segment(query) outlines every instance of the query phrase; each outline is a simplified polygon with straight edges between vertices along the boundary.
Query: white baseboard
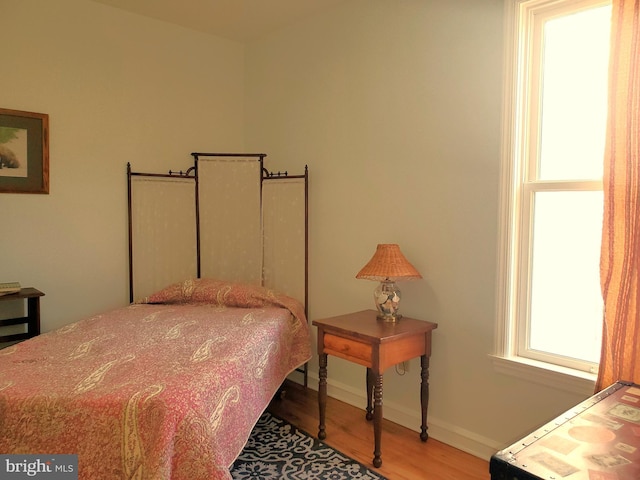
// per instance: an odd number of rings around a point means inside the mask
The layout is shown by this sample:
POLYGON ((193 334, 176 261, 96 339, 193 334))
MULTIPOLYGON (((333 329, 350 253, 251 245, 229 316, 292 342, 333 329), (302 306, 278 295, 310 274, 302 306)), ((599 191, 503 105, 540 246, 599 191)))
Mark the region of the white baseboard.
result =
MULTIPOLYGON (((428 431, 429 437, 480 458, 488 461, 490 457, 504 446, 495 441, 432 416, 428 414, 428 431)), ((393 402, 385 401, 383 413, 384 418, 419 433, 421 422, 420 412, 413 411, 393 402)), ((353 388, 345 384, 327 379, 327 395, 354 406, 364 409, 366 405, 366 393, 358 389, 353 388)), ((317 391, 318 379, 317 372, 309 372, 309 387, 317 391)))

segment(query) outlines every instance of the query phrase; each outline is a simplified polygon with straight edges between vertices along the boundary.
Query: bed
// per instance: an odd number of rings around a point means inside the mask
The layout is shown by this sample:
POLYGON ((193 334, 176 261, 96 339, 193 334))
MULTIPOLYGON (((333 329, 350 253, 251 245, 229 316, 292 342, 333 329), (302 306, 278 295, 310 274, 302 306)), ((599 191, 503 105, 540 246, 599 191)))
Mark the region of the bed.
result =
POLYGON ((80 479, 228 479, 230 466, 242 449, 255 423, 286 376, 310 358, 309 331, 302 304, 292 298, 259 286, 206 279, 193 279, 167 287, 135 304, 83 320, 0 351, 0 451, 4 454, 78 454, 80 479))
POLYGON ((270 172, 264 168, 264 154, 193 154, 193 165, 184 171, 161 174, 135 172, 127 164, 129 237, 129 304, 0 350, 0 454, 78 454, 79 479, 231 479, 229 469, 247 441, 251 430, 288 375, 300 373, 307 384, 306 362, 311 358, 311 344, 307 313, 307 197, 308 171, 298 176, 270 172))

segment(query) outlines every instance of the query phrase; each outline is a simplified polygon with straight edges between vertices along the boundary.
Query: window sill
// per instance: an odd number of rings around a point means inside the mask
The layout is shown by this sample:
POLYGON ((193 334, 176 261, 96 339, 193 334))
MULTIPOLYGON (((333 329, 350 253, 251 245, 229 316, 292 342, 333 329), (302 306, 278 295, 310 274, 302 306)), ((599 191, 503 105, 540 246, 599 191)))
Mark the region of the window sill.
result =
POLYGON ((526 359, 519 357, 504 357, 493 355, 489 355, 492 359, 495 371, 529 381, 572 393, 590 396, 594 394, 596 375, 589 373, 553 365, 542 362, 526 359))

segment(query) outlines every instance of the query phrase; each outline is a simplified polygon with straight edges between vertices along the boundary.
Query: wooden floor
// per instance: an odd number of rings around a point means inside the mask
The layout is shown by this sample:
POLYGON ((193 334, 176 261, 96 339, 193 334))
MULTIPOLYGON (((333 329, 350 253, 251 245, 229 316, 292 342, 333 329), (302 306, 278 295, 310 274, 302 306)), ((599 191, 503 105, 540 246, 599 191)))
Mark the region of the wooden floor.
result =
MULTIPOLYGON (((373 423, 365 420, 365 411, 330 397, 327 399, 326 438, 325 443, 383 475, 390 480, 490 480, 488 462, 449 446, 429 437, 428 442, 421 442, 418 433, 386 420, 383 421, 381 448, 383 464, 378 470, 372 467, 373 449, 373 423)), ((286 420, 315 437, 318 431, 318 414, 317 391, 288 381, 283 398, 275 399, 268 408, 272 413, 286 420)))

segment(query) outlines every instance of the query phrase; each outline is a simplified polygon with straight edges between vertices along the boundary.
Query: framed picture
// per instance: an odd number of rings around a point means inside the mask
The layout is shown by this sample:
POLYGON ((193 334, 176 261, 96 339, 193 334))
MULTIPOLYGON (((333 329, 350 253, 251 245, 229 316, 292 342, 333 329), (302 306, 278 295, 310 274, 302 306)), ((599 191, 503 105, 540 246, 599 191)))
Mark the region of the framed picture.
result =
POLYGON ((4 109, 0 108, 0 193, 49 193, 49 170, 48 115, 44 114, 4 109))

